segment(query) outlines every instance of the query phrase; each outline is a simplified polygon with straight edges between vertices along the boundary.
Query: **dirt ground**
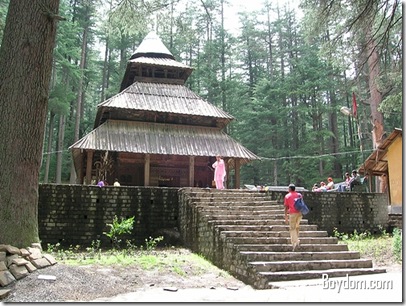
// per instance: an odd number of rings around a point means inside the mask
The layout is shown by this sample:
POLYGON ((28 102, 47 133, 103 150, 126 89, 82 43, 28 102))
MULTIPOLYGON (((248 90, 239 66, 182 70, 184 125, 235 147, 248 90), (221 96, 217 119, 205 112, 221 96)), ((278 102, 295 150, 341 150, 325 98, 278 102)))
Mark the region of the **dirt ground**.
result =
MULTIPOLYGON (((90 301, 100 298, 106 298, 115 296, 119 294, 151 289, 174 290, 198 288, 215 289, 225 288, 232 290, 241 289, 248 286, 231 276, 226 272, 205 261, 199 262, 187 259, 192 253, 186 249, 177 249, 182 265, 162 265, 149 269, 144 269, 136 265, 125 266, 121 265, 116 266, 112 265, 106 266, 93 265, 75 266, 58 263, 53 266, 38 270, 6 287, 1 289, 11 289, 10 293, 4 298, 0 302, 38 302, 42 303, 49 302, 83 302, 90 301), (55 281, 39 279, 40 275, 56 276, 55 281)), ((387 272, 402 271, 402 265, 390 263, 383 265, 387 272)), ((161 250, 159 256, 167 256, 161 250)))
MULTIPOLYGON (((62 302, 66 301, 77 302, 84 302, 103 297, 109 297, 124 293, 153 288, 160 288, 167 290, 171 290, 191 288, 228 288, 233 290, 247 285, 231 276, 226 272, 209 263, 202 265, 192 261, 185 261, 181 267, 182 271, 178 271, 179 267, 165 265, 146 270, 137 265, 123 266, 100 266, 96 265, 74 266, 58 263, 54 265, 34 272, 26 277, 2 289, 11 289, 11 292, 0 302, 62 302), (37 279, 41 275, 49 275, 57 277, 55 281, 37 279)), ((183 248, 181 257, 185 259, 190 251, 183 248)))

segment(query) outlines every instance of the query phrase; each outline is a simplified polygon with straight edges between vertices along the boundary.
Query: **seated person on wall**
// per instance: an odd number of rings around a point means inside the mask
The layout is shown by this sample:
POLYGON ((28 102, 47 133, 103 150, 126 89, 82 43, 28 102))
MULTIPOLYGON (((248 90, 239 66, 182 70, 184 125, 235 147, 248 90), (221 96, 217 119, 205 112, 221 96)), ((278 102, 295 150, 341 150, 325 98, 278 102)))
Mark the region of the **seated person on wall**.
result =
POLYGON ((349 184, 350 184, 350 190, 352 191, 355 185, 359 185, 361 184, 361 180, 360 176, 355 169, 354 171, 353 169, 352 174, 349 184))
POLYGON ((319 187, 320 186, 316 183, 315 183, 312 188, 312 191, 316 191, 319 187))
POLYGON ((313 191, 317 192, 327 192, 326 184, 323 182, 321 182, 320 185, 321 186, 313 191))
POLYGON ((333 191, 335 189, 335 185, 333 179, 330 177, 328 177, 328 182, 326 186, 326 190, 329 191, 333 191))
POLYGON ((349 173, 347 171, 345 174, 345 181, 339 184, 338 189, 339 192, 349 191, 350 189, 350 183, 351 177, 349 173))

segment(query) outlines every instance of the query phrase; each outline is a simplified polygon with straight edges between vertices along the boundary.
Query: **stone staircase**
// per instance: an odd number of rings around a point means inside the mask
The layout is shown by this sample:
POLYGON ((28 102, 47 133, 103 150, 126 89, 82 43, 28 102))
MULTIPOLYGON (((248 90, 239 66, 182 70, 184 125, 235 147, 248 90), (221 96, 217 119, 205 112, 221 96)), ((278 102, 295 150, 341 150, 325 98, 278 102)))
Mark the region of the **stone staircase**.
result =
POLYGON ((371 259, 361 259, 358 252, 349 251, 347 245, 338 243, 337 237, 329 237, 327 232, 318 230, 316 225, 308 224, 308 220, 302 218, 300 232, 300 248, 293 252, 290 242, 289 228, 284 221, 284 208, 281 200, 272 200, 266 193, 247 191, 186 188, 180 191, 180 215, 185 217, 180 221, 182 237, 185 245, 195 252, 200 254, 219 267, 227 271, 235 277, 257 289, 268 289, 272 287, 271 282, 320 278, 324 275, 335 277, 377 273, 385 273, 385 269, 374 268, 371 259))

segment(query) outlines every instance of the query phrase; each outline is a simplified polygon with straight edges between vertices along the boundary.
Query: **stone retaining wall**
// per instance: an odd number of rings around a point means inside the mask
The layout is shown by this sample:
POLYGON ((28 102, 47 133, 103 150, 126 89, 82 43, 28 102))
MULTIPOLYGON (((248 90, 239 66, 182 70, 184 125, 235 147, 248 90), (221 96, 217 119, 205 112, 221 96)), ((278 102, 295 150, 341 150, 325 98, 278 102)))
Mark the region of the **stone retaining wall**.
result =
MULTIPOLYGON (((172 244, 179 243, 177 234, 182 219, 184 229, 196 233, 198 229, 203 231, 204 225, 198 223, 198 217, 190 208, 179 205, 178 188, 140 187, 114 187, 110 186, 101 188, 96 186, 43 184, 39 188, 39 232, 43 248, 49 243, 54 244, 59 243, 64 246, 77 245, 88 248, 94 240, 101 240, 101 247, 108 247, 112 244, 103 233, 109 231, 108 223, 112 223, 114 215, 126 218, 135 216, 133 235, 123 237, 123 241, 127 239, 132 239, 138 244, 144 244, 146 239, 150 237, 154 238, 166 233, 166 242, 172 244)), ((340 232, 352 233, 355 229, 359 232, 368 230, 373 233, 388 227, 387 196, 383 194, 355 193, 322 193, 304 192, 304 198, 311 211, 306 217, 310 224, 316 224, 320 230, 325 230, 332 234, 334 227, 340 232)), ((272 191, 267 194, 272 199, 282 202, 286 192, 278 191, 272 191)))
POLYGON ((402 229, 403 227, 403 215, 401 214, 389 214, 388 229, 390 231, 394 230, 392 229, 395 228, 402 229))
POLYGON ((93 241, 101 240, 101 247, 111 247, 110 239, 102 232, 109 232, 110 228, 106 225, 112 222, 115 215, 120 219, 135 216, 134 228, 131 235, 123 236, 122 240, 131 239, 137 244, 143 244, 150 236, 157 237, 165 231, 170 231, 178 226, 178 188, 120 187, 107 186, 101 188, 97 186, 42 184, 39 188, 39 233, 43 248, 46 249, 48 243, 54 245, 58 243, 66 247, 79 245, 83 247, 90 247, 93 241))
MULTIPOLYGON (((388 198, 386 194, 380 193, 333 192, 302 192, 304 200, 310 210, 309 214, 305 218, 309 220, 309 224, 314 224, 318 225, 319 230, 326 230, 331 236, 335 227, 339 233, 353 233, 355 229, 359 232, 363 232, 367 230, 373 233, 378 233, 383 229, 387 230, 391 228, 389 227, 388 206, 388 198)), ((285 192, 275 191, 269 192, 269 194, 273 200, 283 203, 285 192)))

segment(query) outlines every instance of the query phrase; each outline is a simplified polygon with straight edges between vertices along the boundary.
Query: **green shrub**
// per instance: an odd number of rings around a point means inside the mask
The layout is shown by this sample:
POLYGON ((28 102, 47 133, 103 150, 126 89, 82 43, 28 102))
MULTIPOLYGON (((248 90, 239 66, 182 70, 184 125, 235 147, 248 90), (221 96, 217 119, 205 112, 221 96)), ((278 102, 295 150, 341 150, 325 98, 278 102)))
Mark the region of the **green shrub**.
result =
POLYGON ((147 251, 151 251, 155 249, 158 243, 164 239, 163 235, 155 238, 149 237, 149 239, 145 239, 146 252, 147 251))
POLYGON ((106 225, 110 227, 110 232, 103 232, 106 236, 110 238, 114 249, 119 249, 121 240, 120 237, 121 236, 125 234, 130 234, 133 228, 134 219, 135 217, 134 216, 127 219, 122 218, 121 216, 121 221, 118 221, 118 217, 115 215, 113 219, 113 223, 109 224, 106 225))
POLYGON ((397 262, 402 260, 402 233, 400 229, 396 228, 393 231, 393 242, 392 247, 394 256, 397 262))

